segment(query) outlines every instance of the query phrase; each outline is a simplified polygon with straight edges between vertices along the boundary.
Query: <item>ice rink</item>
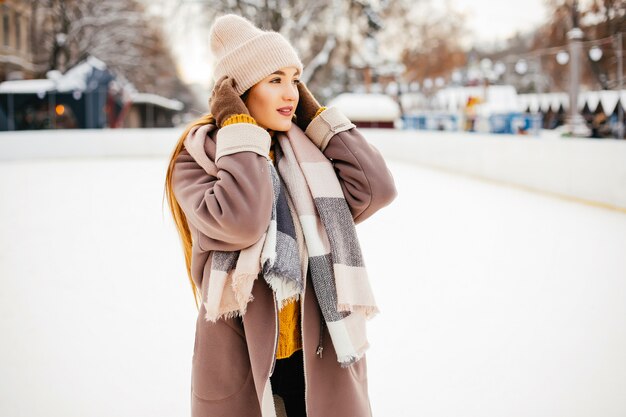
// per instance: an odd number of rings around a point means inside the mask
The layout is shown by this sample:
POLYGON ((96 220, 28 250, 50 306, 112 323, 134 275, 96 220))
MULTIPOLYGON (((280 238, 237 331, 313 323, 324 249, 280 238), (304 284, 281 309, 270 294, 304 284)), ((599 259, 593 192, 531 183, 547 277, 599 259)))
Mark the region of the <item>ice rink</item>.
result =
MULTIPOLYGON (((626 214, 389 159, 399 194, 394 202, 357 227, 381 314, 370 322, 368 362, 370 395, 375 417, 624 417, 626 411, 626 214)), ((162 192, 167 158, 118 158, 0 161, 0 335, 0 415, 7 417, 169 417, 189 415, 190 378, 196 311, 185 270, 182 250, 162 192)))

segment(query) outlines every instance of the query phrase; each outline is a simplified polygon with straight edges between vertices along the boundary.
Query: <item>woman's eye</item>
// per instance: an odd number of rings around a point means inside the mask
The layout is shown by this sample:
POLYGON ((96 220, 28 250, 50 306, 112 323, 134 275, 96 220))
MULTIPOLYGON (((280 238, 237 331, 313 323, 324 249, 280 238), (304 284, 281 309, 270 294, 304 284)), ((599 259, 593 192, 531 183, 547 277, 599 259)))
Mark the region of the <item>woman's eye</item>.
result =
MULTIPOLYGON (((269 82, 272 83, 280 83, 281 81, 281 79, 279 78, 275 78, 277 79, 273 79, 269 82)), ((298 84, 300 83, 300 80, 296 80, 298 79, 294 80, 293 79, 293 83, 297 85, 298 84)))

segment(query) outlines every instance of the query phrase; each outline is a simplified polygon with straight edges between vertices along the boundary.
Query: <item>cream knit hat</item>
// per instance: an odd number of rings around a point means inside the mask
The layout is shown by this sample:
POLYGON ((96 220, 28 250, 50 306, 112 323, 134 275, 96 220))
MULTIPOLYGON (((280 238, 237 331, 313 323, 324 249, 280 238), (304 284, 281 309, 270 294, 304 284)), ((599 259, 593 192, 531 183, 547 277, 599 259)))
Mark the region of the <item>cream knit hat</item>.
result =
POLYGON ((235 79, 237 92, 240 96, 249 88, 278 69, 290 66, 297 67, 302 74, 303 65, 291 44, 278 32, 261 30, 248 20, 235 14, 227 14, 216 19, 210 30, 210 47, 215 59, 213 74, 214 82, 226 74, 235 79))

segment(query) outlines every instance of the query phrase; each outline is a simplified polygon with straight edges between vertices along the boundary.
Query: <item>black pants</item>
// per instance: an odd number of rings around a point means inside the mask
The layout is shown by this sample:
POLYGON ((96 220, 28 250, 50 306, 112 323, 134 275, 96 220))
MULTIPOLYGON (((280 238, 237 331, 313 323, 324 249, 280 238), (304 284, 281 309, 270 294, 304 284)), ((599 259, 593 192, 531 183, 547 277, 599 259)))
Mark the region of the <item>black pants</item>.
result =
POLYGON ((288 417, 306 417, 306 411, 304 393, 305 384, 304 377, 302 348, 287 358, 276 360, 275 368, 270 379, 273 393, 280 396, 283 400, 288 417))

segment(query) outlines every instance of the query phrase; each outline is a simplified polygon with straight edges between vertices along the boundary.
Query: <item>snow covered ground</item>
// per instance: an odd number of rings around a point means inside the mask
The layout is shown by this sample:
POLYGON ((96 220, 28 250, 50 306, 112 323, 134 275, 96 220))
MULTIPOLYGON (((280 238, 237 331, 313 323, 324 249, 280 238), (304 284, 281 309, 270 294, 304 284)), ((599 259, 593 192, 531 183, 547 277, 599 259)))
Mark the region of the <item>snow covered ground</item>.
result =
MULTIPOLYGON (((382 313, 370 322, 368 362, 371 400, 375 416, 524 417, 626 416, 626 214, 390 160, 399 193, 396 201, 357 227, 370 276, 382 313)), ((0 415, 10 417, 86 417, 136 416, 167 417, 189 415, 189 389, 196 311, 184 268, 183 255, 166 203, 162 201, 166 157, 114 157, 0 162, 0 335, 0 415)))

